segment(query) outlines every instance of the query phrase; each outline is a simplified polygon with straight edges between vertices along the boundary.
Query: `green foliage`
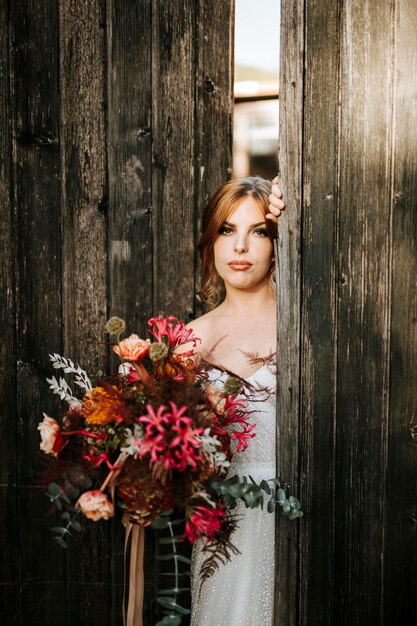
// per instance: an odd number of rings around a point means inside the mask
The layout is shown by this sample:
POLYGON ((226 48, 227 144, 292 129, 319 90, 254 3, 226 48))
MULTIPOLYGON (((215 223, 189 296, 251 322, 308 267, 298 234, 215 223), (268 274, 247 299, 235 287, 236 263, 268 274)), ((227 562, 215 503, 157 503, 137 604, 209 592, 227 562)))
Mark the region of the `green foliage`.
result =
POLYGON ((276 509, 277 505, 281 507, 283 515, 287 516, 291 520, 299 518, 303 516, 300 503, 298 499, 289 493, 290 486, 287 484, 283 484, 277 479, 262 480, 259 486, 249 475, 250 484, 245 476, 241 479, 236 475, 228 479, 221 481, 213 480, 210 484, 211 489, 224 498, 227 507, 231 509, 236 508, 239 499, 243 501, 247 508, 263 507, 265 495, 270 496, 267 506, 267 511, 273 513, 276 509))
POLYGON ((72 471, 63 475, 63 480, 64 488, 55 482, 49 483, 46 495, 56 510, 60 512, 60 517, 63 525, 55 526, 50 530, 55 534, 53 541, 61 547, 66 548, 66 539, 73 536, 74 531, 78 533, 82 531, 81 525, 76 518, 80 514, 80 510, 76 509, 74 505, 78 499, 80 494, 80 488, 88 488, 92 485, 91 480, 79 468, 75 467, 72 471))
POLYGON ((178 602, 178 595, 182 592, 189 591, 190 587, 181 587, 179 583, 180 578, 186 576, 188 581, 190 574, 190 570, 181 570, 179 565, 183 563, 187 565, 191 563, 190 559, 178 553, 177 549, 177 545, 183 541, 183 535, 175 534, 174 527, 184 524, 184 519, 171 519, 172 509, 162 512, 161 516, 152 523, 152 528, 163 531, 168 530, 168 536, 160 537, 158 540, 161 545, 171 547, 171 552, 157 557, 160 561, 172 561, 174 571, 161 573, 160 576, 169 576, 173 581, 173 586, 158 590, 157 602, 164 610, 164 617, 155 626, 179 626, 182 622, 182 617, 191 613, 189 609, 181 606, 178 602))

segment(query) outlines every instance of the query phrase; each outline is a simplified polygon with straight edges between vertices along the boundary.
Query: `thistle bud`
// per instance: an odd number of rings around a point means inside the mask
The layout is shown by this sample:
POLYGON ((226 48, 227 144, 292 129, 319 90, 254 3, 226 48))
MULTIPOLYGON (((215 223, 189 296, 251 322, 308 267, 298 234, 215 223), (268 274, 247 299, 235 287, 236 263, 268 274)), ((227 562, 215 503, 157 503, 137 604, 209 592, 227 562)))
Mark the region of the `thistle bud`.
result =
POLYGON ((112 316, 107 322, 105 326, 106 332, 111 335, 119 335, 126 330, 126 325, 124 320, 116 316, 112 316))
POLYGON ((226 395, 234 395, 239 393, 242 389, 242 385, 240 380, 232 376, 229 376, 226 380, 224 384, 223 391, 226 395))
POLYGON ((160 342, 156 342, 151 344, 149 351, 149 356, 152 361, 156 362, 162 360, 168 356, 169 351, 168 346, 164 343, 160 342))

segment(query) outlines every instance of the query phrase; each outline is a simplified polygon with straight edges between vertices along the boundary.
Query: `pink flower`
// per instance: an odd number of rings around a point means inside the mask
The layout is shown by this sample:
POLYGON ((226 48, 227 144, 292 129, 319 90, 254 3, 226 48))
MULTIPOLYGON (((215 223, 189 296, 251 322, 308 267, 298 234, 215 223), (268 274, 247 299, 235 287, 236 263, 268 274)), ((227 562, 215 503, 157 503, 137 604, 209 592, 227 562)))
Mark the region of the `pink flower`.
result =
POLYGON ((186 524, 185 529, 185 535, 192 544, 198 539, 204 536, 206 537, 208 541, 212 540, 217 532, 221 530, 222 523, 224 519, 225 511, 224 505, 221 505, 214 509, 203 506, 195 506, 189 520, 186 524))
POLYGON ((137 334, 133 334, 123 340, 117 345, 113 347, 114 352, 121 358, 130 362, 137 362, 143 359, 148 354, 151 343, 149 339, 144 340, 139 338, 137 334))
POLYGON ((46 454, 50 454, 57 456, 61 449, 63 448, 64 442, 59 425, 56 420, 50 417, 45 413, 43 413, 44 418, 42 422, 39 423, 38 427, 41 437, 41 442, 40 447, 46 454))
MULTIPOLYGON (((163 342, 165 337, 166 338, 170 347, 174 348, 187 343, 192 343, 194 349, 201 339, 195 336, 192 329, 187 329, 183 323, 173 316, 165 318, 160 315, 148 320, 148 324, 151 334, 156 338, 158 342, 163 342)), ((195 351, 191 350, 187 352, 181 352, 182 356, 192 356, 195 351)))
POLYGON ((185 471, 187 467, 196 469, 197 461, 201 460, 199 449, 203 443, 194 436, 203 434, 203 428, 193 428, 193 420, 185 414, 187 407, 178 408, 174 402, 170 402, 170 407, 163 405, 159 407, 156 412, 151 406, 147 404, 147 415, 139 417, 139 422, 146 424, 139 454, 141 457, 150 454, 152 463, 162 463, 165 470, 172 470, 185 471))
POLYGON ((76 504, 76 508, 80 509, 86 517, 94 521, 102 519, 106 520, 114 516, 114 506, 107 497, 106 494, 99 490, 94 490, 92 491, 87 491, 81 495, 76 504))
POLYGON ((243 424, 243 430, 237 430, 230 435, 230 437, 237 440, 237 452, 241 452, 241 451, 246 449, 248 445, 247 440, 255 437, 255 433, 252 432, 256 426, 255 424, 250 425, 248 424, 243 424))

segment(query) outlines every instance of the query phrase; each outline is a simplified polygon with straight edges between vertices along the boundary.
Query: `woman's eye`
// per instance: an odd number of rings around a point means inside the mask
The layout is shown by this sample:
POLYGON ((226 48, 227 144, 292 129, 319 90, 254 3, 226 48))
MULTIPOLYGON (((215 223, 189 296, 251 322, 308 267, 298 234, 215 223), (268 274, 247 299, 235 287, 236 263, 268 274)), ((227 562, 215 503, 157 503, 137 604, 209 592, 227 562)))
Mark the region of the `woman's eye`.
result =
POLYGON ((232 232, 232 228, 231 228, 227 226, 223 226, 219 229, 218 233, 221 234, 230 234, 232 232))
POLYGON ((255 233, 260 235, 263 236, 267 236, 268 234, 266 230, 267 229, 262 228, 255 230, 255 233))

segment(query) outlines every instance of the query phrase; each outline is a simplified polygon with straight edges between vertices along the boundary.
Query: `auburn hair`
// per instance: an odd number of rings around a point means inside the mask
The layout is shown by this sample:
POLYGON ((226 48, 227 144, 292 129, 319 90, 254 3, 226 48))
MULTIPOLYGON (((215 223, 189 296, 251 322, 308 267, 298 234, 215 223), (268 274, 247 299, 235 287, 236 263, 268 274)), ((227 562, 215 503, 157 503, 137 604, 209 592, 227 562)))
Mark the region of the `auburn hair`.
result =
MULTIPOLYGON (((201 299, 212 306, 219 304, 223 283, 215 268, 214 255, 214 244, 219 235, 220 228, 244 198, 251 197, 256 200, 265 216, 269 212, 269 197, 272 185, 271 181, 255 176, 231 180, 222 185, 209 201, 203 213, 202 226, 202 235, 198 244, 198 248, 204 274, 203 284, 200 293, 201 299)), ((266 219, 266 229, 268 237, 273 244, 277 236, 277 223, 270 219, 266 219)), ((274 264, 271 264, 270 275, 274 270, 274 264)))

